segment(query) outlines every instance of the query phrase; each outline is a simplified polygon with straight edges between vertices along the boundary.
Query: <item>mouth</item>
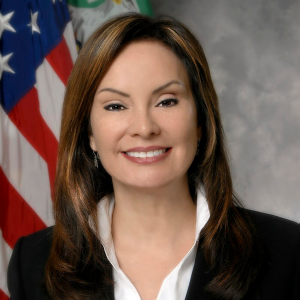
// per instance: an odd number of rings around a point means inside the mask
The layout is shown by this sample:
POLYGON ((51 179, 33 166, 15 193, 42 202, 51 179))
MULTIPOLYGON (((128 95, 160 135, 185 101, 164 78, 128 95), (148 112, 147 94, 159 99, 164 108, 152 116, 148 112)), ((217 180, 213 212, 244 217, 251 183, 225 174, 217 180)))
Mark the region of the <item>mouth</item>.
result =
POLYGON ((145 152, 122 152, 125 154, 132 157, 141 158, 155 157, 167 152, 172 148, 162 148, 157 150, 145 152))

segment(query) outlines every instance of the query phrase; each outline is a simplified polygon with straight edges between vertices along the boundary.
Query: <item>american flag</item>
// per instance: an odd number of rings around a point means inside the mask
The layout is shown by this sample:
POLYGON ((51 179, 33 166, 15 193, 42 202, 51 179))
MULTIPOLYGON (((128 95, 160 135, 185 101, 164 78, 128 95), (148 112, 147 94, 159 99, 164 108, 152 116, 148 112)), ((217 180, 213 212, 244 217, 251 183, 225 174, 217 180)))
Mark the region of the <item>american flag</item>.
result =
POLYGON ((53 224, 51 196, 54 182, 62 105, 65 87, 74 62, 77 55, 74 36, 67 5, 65 0, 0 0, 0 98, 1 102, 0 111, 0 300, 9 299, 6 277, 8 263, 14 246, 18 238, 44 228, 53 224))

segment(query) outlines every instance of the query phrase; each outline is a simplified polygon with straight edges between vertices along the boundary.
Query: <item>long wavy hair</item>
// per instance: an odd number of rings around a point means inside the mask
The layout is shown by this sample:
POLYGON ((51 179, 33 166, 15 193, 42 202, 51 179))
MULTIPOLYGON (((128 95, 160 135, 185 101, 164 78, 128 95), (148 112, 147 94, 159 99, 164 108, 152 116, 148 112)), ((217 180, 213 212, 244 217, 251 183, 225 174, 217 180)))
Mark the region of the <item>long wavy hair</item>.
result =
POLYGON ((125 14, 112 19, 99 28, 89 39, 81 50, 68 81, 63 108, 55 189, 55 197, 54 210, 55 222, 51 252, 47 263, 45 280, 48 293, 54 299, 90 299, 97 296, 104 300, 113 289, 111 269, 98 237, 98 228, 97 205, 101 198, 113 192, 112 179, 100 163, 99 169, 94 166, 93 155, 89 142, 90 130, 89 120, 94 97, 96 90, 117 54, 128 44, 134 41, 152 39, 169 47, 182 62, 188 73, 197 110, 198 123, 202 128, 200 151, 196 156, 188 171, 189 188, 192 197, 196 202, 196 191, 201 183, 204 187, 210 212, 210 218, 201 233, 202 247, 206 260, 215 276, 206 288, 213 298, 222 299, 242 299, 251 283, 255 280, 260 264, 256 235, 250 221, 234 195, 231 176, 224 141, 224 135, 220 117, 218 100, 211 77, 209 67, 201 45, 187 27, 171 17, 152 18, 138 14, 125 14))

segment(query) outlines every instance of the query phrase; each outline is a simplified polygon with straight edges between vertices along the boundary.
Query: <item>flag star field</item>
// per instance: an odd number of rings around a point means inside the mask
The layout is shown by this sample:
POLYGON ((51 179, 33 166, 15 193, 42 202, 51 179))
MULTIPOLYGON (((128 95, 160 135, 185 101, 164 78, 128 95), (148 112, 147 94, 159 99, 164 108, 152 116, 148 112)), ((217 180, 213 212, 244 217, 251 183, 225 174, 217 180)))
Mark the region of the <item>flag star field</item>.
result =
POLYGON ((8 264, 14 245, 19 238, 49 226, 53 225, 52 206, 52 195, 56 165, 61 113, 65 87, 77 54, 74 36, 67 5, 66 0, 1 0, 0 5, 0 145, 0 294, 0 300, 9 299, 6 278, 8 264))

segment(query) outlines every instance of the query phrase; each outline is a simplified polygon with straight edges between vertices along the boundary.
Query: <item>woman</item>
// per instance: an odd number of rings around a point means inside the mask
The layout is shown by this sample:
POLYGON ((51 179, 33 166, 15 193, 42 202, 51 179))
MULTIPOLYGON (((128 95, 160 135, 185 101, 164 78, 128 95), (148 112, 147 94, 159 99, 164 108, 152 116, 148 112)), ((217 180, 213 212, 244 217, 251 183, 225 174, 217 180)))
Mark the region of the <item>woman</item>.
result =
POLYGON ((234 195, 226 154, 217 98, 206 59, 200 44, 186 26, 171 18, 153 19, 136 14, 119 16, 105 24, 94 33, 80 52, 67 86, 63 110, 55 193, 55 226, 19 240, 12 256, 8 276, 11 299, 150 299, 300 299, 299 226, 293 222, 243 209, 234 195))

